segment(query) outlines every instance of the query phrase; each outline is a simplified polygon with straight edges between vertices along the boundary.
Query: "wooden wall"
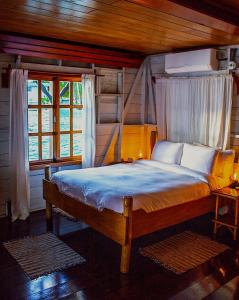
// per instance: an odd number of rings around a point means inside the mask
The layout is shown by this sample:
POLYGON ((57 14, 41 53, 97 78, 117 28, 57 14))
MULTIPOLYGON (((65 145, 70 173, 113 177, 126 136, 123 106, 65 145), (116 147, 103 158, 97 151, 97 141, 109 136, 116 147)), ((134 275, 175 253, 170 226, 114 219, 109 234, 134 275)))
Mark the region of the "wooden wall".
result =
POLYGON ((8 105, 9 93, 8 89, 0 89, 0 215, 4 214, 5 212, 5 201, 8 197, 9 188, 8 190, 9 183, 8 180, 9 175, 8 170, 8 132, 9 128, 8 121, 9 107, 8 105))
POLYGON ((139 158, 149 159, 151 155, 151 146, 150 141, 151 133, 152 131, 156 131, 156 126, 152 124, 145 124, 143 125, 125 125, 123 131, 121 157, 125 160, 126 160, 131 157, 134 161, 135 160, 139 158))
MULTIPOLYGON (((234 91, 232 108, 231 127, 231 145, 236 151, 237 157, 239 157, 239 72, 237 75, 238 80, 238 84, 236 85, 235 83, 234 91)), ((237 50, 235 53, 235 60, 237 63, 237 67, 239 67, 239 46, 237 50)))
MULTIPOLYGON (((137 72, 137 69, 115 69, 97 68, 96 74, 104 74, 101 93, 103 94, 101 98, 102 104, 101 109, 99 113, 100 117, 100 124, 97 124, 97 132, 96 143, 97 147, 96 154, 96 164, 101 165, 112 136, 114 129, 119 129, 118 117, 118 105, 127 98, 129 92, 137 72), (123 71, 122 79, 116 74, 123 71), (118 93, 121 93, 121 99, 117 99, 118 93)), ((140 153, 147 158, 149 150, 145 145, 145 141, 150 141, 147 135, 151 131, 141 123, 142 115, 140 99, 140 84, 130 107, 125 121, 128 125, 123 129, 123 139, 122 158, 128 159, 128 157, 135 158, 139 157, 140 153)), ((9 198, 9 188, 8 153, 9 141, 8 137, 9 123, 9 89, 3 88, 0 82, 0 216, 5 215, 6 211, 6 203, 9 198)), ((35 170, 30 172, 30 189, 31 197, 30 206, 32 211, 44 208, 44 202, 42 198, 42 181, 44 174, 44 170, 35 170)), ((118 149, 116 139, 111 148, 105 160, 105 164, 115 161, 118 149)), ((15 57, 10 55, 0 54, 0 74, 2 67, 6 67, 10 63, 14 63, 15 57)), ((53 60, 33 59, 26 57, 22 58, 25 63, 47 64, 48 65, 57 63, 53 60)), ((91 66, 84 64, 80 65, 77 62, 76 67, 84 67, 86 71, 91 66)), ((71 169, 81 167, 79 166, 71 166, 65 168, 71 169)), ((69 66, 68 62, 65 62, 65 65, 69 66)), ((75 66, 71 62, 70 66, 75 66)))
MULTIPOLYGON (((0 216, 6 215, 6 203, 9 199, 9 163, 8 159, 9 147, 9 136, 8 138, 9 130, 9 92, 10 92, 8 88, 3 88, 0 81, 0 216)), ((35 171, 31 171, 30 176, 30 188, 31 200, 30 204, 31 210, 35 210, 40 209, 44 207, 44 202, 42 198, 42 181, 44 174, 44 170, 37 170, 35 171)), ((0 67, 6 63, 13 62, 13 57, 0 55, 0 67)), ((70 169, 78 167, 76 166, 70 166, 68 167, 63 167, 70 169)))
MULTIPOLYGON (((128 124, 141 124, 142 117, 141 102, 141 83, 139 82, 136 88, 136 92, 134 96, 134 98, 130 105, 128 112, 125 119, 125 123, 128 124)), ((124 90, 124 98, 126 99, 130 91, 133 82, 136 76, 137 70, 138 69, 130 69, 128 67, 125 71, 124 90)))
MULTIPOLYGON (((237 86, 238 87, 234 86, 233 99, 232 107, 231 124, 231 132, 230 147, 236 150, 236 156, 239 157, 239 82, 237 86)), ((235 45, 231 58, 227 57, 229 53, 226 47, 219 48, 218 54, 219 66, 219 70, 226 70, 228 66, 228 62, 231 60, 237 62, 237 68, 239 68, 239 47, 235 45)), ((165 74, 165 69, 164 64, 165 64, 163 55, 154 55, 156 56, 151 56, 152 71, 155 77, 165 74)), ((195 73, 185 73, 183 74, 173 75, 175 76, 195 76, 195 73)), ((197 73, 197 75, 207 75, 212 73, 205 72, 203 73, 197 73)), ((239 71, 236 76, 239 78, 239 71)))
MULTIPOLYGON (((128 96, 131 86, 136 76, 137 70, 128 68, 121 70, 98 68, 96 74, 104 74, 101 90, 96 91, 100 94, 101 108, 98 107, 98 101, 96 98, 97 110, 97 116, 100 120, 97 125, 96 150, 96 165, 101 165, 105 157, 104 165, 115 161, 118 153, 117 135, 120 127, 119 120, 119 108, 128 96), (106 151, 115 131, 116 133, 114 141, 105 158, 106 151), (118 74, 123 71, 122 76, 118 74)), ((129 158, 137 159, 142 155, 143 158, 150 158, 150 134, 152 130, 156 130, 155 125, 143 124, 143 116, 141 100, 141 84, 139 83, 134 97, 125 120, 126 124, 123 128, 121 151, 121 158, 126 160, 129 158)), ((5 214, 6 202, 9 198, 8 144, 9 114, 9 89, 2 88, 0 83, 0 216, 5 214)), ((44 208, 44 202, 42 198, 42 186, 43 170, 31 171, 30 181, 31 191, 31 210, 35 210, 44 208)), ((231 122, 232 133, 231 142, 231 146, 239 152, 239 96, 235 95, 233 99, 233 106, 231 122)), ((164 55, 151 56, 152 75, 158 76, 164 73, 164 55)), ((6 66, 9 62, 13 62, 15 58, 11 56, 0 54, 0 66, 6 66)), ((25 61, 31 63, 43 63, 45 61, 25 58, 25 61)), ((225 69, 226 63, 223 59, 220 63, 220 69, 225 69)), ((148 122, 151 123, 150 107, 148 110, 148 122)), ((77 67, 89 68, 89 65, 80 65, 77 63, 77 67)), ((239 52, 237 49, 236 58, 239 65, 239 52)), ((56 62, 48 60, 46 64, 52 64, 56 62)), ((81 166, 71 166, 70 168, 77 168, 81 166)), ((71 62, 70 66, 75 66, 71 62)), ((69 65, 67 61, 65 65, 69 65)))

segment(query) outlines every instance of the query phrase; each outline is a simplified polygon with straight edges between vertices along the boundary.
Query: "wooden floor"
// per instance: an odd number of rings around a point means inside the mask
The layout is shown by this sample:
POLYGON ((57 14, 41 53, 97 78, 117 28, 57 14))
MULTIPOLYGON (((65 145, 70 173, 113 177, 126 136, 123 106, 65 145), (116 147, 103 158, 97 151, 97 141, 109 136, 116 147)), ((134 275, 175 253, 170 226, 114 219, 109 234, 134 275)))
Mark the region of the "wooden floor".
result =
MULTIPOLYGON (((201 299, 211 294, 239 274, 238 261, 236 257, 236 251, 239 247, 238 243, 231 244, 230 234, 226 231, 221 233, 221 240, 230 244, 233 248, 232 253, 220 255, 217 259, 213 259, 193 270, 179 276, 167 271, 138 253, 138 248, 183 231, 187 229, 206 234, 211 232, 210 215, 205 217, 170 228, 136 240, 133 244, 133 250, 131 270, 127 276, 119 273, 120 246, 83 224, 71 221, 57 214, 54 218, 54 233, 85 258, 87 262, 64 271, 54 273, 31 281, 25 274, 0 243, 0 300, 23 299, 78 299, 82 300, 121 299, 139 300, 150 299, 194 299, 201 299)), ((13 224, 6 218, 0 220, 0 242, 5 241, 29 235, 36 235, 46 232, 46 226, 43 212, 32 213, 27 221, 18 221, 13 224)), ((214 297, 209 299, 218 299, 214 297)))
POLYGON ((205 300, 235 300, 239 299, 239 276, 236 276, 231 280, 220 288, 208 296, 205 300))

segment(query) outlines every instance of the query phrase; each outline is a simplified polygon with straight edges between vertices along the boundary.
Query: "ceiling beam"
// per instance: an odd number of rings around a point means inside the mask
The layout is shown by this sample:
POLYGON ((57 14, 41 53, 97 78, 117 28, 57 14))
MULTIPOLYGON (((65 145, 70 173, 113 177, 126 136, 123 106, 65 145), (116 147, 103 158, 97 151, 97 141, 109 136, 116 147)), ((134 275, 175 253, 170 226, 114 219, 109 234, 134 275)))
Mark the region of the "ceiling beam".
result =
POLYGON ((27 37, 28 36, 20 36, 2 33, 0 31, 0 52, 11 54, 43 58, 74 61, 88 63, 94 63, 99 65, 103 65, 115 67, 139 67, 144 57, 140 54, 132 52, 121 51, 87 46, 75 43, 65 42, 61 42, 47 39, 27 37))

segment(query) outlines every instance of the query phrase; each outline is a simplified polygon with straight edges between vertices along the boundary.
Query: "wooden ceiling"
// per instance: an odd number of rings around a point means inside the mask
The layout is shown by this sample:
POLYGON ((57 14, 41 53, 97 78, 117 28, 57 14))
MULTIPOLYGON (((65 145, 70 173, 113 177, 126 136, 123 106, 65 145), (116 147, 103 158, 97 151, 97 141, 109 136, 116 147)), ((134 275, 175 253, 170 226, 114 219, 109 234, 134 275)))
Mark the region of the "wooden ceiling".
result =
POLYGON ((120 49, 140 52, 146 54, 150 54, 188 48, 205 47, 217 45, 239 44, 239 0, 202 0, 198 1, 180 0, 132 0, 128 1, 120 0, 0 0, 0 27, 1 31, 33 35, 39 37, 52 38, 120 49))
POLYGON ((184 0, 171 0, 171 1, 196 10, 198 11, 214 17, 225 21, 238 26, 239 24, 239 1, 237 0, 202 0, 198 1, 184 0))

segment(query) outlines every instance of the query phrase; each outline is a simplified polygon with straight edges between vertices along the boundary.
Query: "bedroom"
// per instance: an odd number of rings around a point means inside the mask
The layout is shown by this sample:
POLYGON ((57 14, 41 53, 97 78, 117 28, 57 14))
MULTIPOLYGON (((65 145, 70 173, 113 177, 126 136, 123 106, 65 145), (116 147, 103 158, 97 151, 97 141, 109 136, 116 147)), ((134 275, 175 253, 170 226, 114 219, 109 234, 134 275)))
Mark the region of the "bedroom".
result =
MULTIPOLYGON (((191 1, 122 1, 118 0, 74 1, 1 1, 0 22, 0 83, 0 263, 1 299, 58 299, 66 297, 70 299, 199 299, 207 297, 222 297, 229 286, 233 286, 231 294, 236 293, 238 273, 237 242, 237 191, 233 189, 225 195, 214 192, 238 179, 237 168, 239 137, 238 70, 239 58, 238 1, 201 1, 199 5, 191 1), (180 256, 173 258, 172 266, 167 266, 158 259, 158 263, 147 257, 147 247, 189 231, 220 247, 231 247, 219 252, 179 275, 172 270, 180 262, 180 256), (49 256, 50 263, 43 266, 39 262, 44 256, 34 262, 29 255, 16 258, 20 245, 8 244, 15 240, 21 244, 23 237, 41 237, 52 231, 48 238, 73 249, 71 263, 53 263, 56 258, 49 256), (235 150, 228 153, 229 167, 218 162, 218 170, 231 172, 225 180, 203 176, 218 158, 219 148, 235 150), (70 182, 70 175, 84 185, 89 184, 92 194, 82 202, 74 200, 79 196, 62 192, 70 182), (235 216, 234 227, 221 225, 219 218, 229 211, 235 216), (21 257, 30 268, 47 268, 43 272, 37 271, 32 275, 21 263, 21 257), (168 191, 165 197, 154 182, 160 179, 161 186, 168 191), (215 199, 219 202, 219 215, 215 216, 215 199), (198 161, 199 151, 210 155, 198 161), (159 143, 155 142, 168 139, 173 144, 159 143), (105 168, 84 169, 93 166, 97 167, 109 165, 105 168), (177 185, 186 189, 177 193, 177 185), (191 188, 191 181, 195 183, 195 189, 191 188), (64 180, 56 182, 62 175, 64 180), (160 192, 161 202, 157 201, 160 192)), ((39 244, 39 248, 48 253, 47 242, 39 244)), ((197 251, 193 264, 201 257, 197 251)), ((185 249, 175 246, 179 253, 185 249)), ((33 251, 24 247, 23 253, 33 251)), ((69 188, 75 191, 74 184, 69 188)))

